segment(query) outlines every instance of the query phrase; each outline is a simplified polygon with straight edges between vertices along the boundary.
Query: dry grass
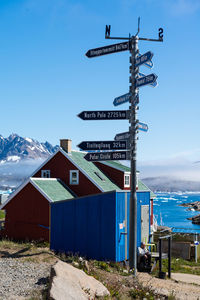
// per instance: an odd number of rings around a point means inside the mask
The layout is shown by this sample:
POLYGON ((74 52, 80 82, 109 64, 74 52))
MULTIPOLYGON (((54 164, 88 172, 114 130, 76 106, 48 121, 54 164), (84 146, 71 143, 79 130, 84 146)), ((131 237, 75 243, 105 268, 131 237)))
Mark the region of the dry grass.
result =
POLYGON ((33 243, 27 242, 15 242, 8 240, 1 240, 0 243, 0 256, 1 258, 5 257, 9 257, 18 258, 24 261, 26 261, 38 263, 44 262, 49 264, 53 264, 58 260, 53 252, 49 250, 48 244, 39 244, 32 242, 33 243))

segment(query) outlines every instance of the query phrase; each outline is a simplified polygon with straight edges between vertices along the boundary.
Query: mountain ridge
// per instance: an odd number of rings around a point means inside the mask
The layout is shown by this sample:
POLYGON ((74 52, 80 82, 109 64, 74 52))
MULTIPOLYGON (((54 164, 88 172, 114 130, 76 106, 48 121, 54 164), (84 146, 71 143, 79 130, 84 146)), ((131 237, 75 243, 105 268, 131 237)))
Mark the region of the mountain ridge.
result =
POLYGON ((34 139, 26 137, 22 137, 15 133, 12 133, 9 137, 5 138, 1 135, 0 136, 0 164, 3 164, 7 162, 17 162, 25 160, 44 159, 48 158, 51 154, 55 153, 55 152, 58 148, 58 146, 53 146, 48 142, 41 143, 38 141, 34 139))

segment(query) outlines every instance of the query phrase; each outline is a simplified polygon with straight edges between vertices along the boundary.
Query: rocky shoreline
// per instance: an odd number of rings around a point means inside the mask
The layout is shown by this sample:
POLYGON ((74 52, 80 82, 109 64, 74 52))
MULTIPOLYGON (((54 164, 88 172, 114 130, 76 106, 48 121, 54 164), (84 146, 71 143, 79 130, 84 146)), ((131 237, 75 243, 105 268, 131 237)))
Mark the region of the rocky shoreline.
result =
MULTIPOLYGON (((184 203, 179 205, 179 206, 188 207, 188 210, 199 211, 200 211, 200 201, 194 201, 196 202, 188 203, 184 203)), ((192 224, 195 224, 200 225, 200 214, 197 215, 192 217, 187 218, 187 219, 192 221, 192 224)))

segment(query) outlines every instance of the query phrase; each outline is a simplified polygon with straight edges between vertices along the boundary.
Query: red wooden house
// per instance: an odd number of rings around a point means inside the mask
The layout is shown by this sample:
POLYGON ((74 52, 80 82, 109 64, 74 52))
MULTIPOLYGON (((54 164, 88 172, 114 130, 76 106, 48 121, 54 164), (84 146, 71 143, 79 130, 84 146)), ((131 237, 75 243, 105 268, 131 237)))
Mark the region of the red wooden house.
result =
MULTIPOLYGON (((56 153, 51 156, 32 174, 31 178, 19 187, 0 208, 6 211, 4 234, 10 238, 19 239, 40 239, 49 240, 49 226, 50 222, 49 209, 51 202, 70 199, 78 197, 112 191, 130 190, 130 169, 118 162, 98 162, 94 163, 86 161, 84 158, 85 153, 78 151, 71 151, 71 140, 61 140, 60 147, 56 153)), ((139 181, 138 185, 138 189, 142 191, 150 190, 139 181)))
POLYGON ((1 209, 4 209, 6 213, 5 220, 5 229, 2 235, 19 240, 26 240, 24 239, 33 240, 40 240, 40 239, 48 241, 49 239, 50 203, 66 199, 72 199, 74 196, 62 182, 61 180, 53 178, 30 178, 15 191, 6 202, 2 205, 1 209))

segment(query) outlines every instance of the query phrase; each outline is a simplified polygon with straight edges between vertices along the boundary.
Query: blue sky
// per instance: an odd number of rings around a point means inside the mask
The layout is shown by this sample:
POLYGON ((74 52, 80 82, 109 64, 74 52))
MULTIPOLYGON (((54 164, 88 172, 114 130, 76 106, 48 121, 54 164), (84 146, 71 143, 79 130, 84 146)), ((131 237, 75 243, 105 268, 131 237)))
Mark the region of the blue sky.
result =
MULTIPOLYGON (((58 144, 60 138, 71 138, 73 142, 73 148, 83 140, 112 140, 116 133, 128 131, 129 121, 82 121, 76 115, 83 110, 114 110, 113 99, 129 91, 129 53, 125 52, 89 59, 84 55, 89 49, 111 44, 116 42, 104 39, 105 24, 111 24, 111 35, 126 36, 130 33, 135 34, 137 30, 137 18, 141 16, 141 29, 140 36, 157 38, 159 26, 164 28, 164 43, 139 42, 140 53, 151 50, 154 54, 153 60, 154 64, 152 71, 142 66, 141 71, 146 74, 153 72, 158 75, 158 87, 154 88, 147 86, 140 89, 140 107, 138 115, 140 121, 148 124, 149 129, 148 133, 140 133, 138 144, 138 160, 143 163, 152 161, 173 160, 177 157, 193 161, 200 160, 199 115, 200 109, 199 85, 200 21, 200 0, 195 0, 85 0, 1 0, 0 5, 0 95, 1 103, 0 134, 6 137, 13 132, 25 137, 31 137, 41 141, 48 141, 53 144, 58 144)), ((124 104, 116 109, 128 109, 128 104, 124 104)))

